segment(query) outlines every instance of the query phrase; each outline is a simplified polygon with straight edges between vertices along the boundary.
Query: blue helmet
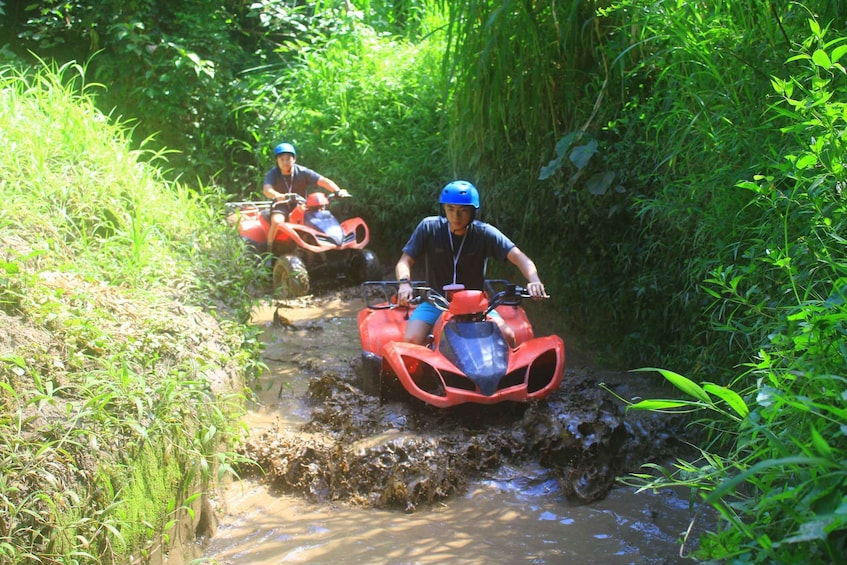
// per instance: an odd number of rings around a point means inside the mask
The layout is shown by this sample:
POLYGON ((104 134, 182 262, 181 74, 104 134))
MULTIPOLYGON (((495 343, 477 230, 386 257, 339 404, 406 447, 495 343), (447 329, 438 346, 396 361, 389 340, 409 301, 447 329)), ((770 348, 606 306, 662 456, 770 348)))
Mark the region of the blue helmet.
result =
POLYGON ((448 183, 442 190, 439 201, 440 204, 466 205, 471 206, 478 210, 480 206, 480 202, 479 193, 476 187, 468 181, 459 180, 448 183))
POLYGON ((277 145, 274 149, 274 153, 275 157, 285 153, 289 153, 295 157, 296 157, 296 150, 292 144, 283 142, 277 145))

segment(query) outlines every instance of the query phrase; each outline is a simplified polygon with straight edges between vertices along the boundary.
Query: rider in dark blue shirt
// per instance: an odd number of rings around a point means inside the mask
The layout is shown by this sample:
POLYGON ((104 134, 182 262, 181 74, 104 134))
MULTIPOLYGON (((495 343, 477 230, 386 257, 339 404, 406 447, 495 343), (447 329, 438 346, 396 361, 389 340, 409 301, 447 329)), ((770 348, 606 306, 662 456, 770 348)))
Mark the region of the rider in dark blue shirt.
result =
MULTIPOLYGON (((459 285, 464 289, 483 290, 486 259, 491 258, 510 261, 519 269, 528 282, 527 289, 533 298, 538 299, 547 297, 534 262, 507 237, 494 226, 475 219, 479 206, 479 193, 474 185, 466 181, 454 181, 444 186, 439 199, 444 215, 425 218, 421 221, 404 247, 402 255, 395 268, 395 274, 399 282, 398 297, 401 304, 406 304, 412 297, 412 289, 409 283, 412 265, 421 258, 425 258, 427 285, 445 296, 459 285)), ((414 343, 423 344, 441 313, 434 305, 424 302, 413 311, 406 328, 405 340, 414 343)))
POLYGON ((297 202, 287 195, 294 194, 307 198, 307 186, 318 186, 330 192, 336 192, 341 196, 349 196, 346 190, 340 189, 334 181, 317 173, 309 168, 295 164, 296 158, 296 151, 293 145, 289 143, 281 143, 274 148, 276 166, 265 174, 263 185, 263 194, 274 201, 271 210, 271 221, 268 236, 268 248, 272 249, 278 226, 286 221, 288 215, 297 202))

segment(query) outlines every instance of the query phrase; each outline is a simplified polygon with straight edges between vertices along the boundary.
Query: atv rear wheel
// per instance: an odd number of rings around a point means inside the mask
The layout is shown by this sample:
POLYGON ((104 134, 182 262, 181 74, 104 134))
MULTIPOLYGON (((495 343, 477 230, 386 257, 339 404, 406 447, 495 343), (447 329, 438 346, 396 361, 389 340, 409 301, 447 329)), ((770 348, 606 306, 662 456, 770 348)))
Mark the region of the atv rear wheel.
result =
POLYGON ((277 258, 274 268, 273 275, 273 287, 275 296, 279 298, 293 298, 305 295, 309 292, 310 284, 308 272, 303 262, 299 257, 291 255, 285 255, 277 258))
POLYGON ((370 280, 377 280, 381 279, 380 266, 378 258, 374 252, 366 249, 364 249, 352 257, 349 270, 349 275, 354 283, 360 283, 370 280))

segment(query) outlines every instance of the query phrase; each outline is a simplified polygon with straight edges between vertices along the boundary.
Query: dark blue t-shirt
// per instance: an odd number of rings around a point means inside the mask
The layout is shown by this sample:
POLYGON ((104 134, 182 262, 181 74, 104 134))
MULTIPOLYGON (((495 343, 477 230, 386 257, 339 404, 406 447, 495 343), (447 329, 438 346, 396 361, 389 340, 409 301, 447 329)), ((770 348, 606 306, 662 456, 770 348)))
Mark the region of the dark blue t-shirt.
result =
POLYGON ((431 216, 423 219, 416 228, 402 251, 417 262, 421 257, 425 257, 427 285, 441 293, 444 286, 454 282, 454 258, 456 261, 455 282, 464 285, 468 289, 482 290, 484 286, 485 266, 486 260, 491 257, 502 261, 516 245, 494 226, 477 220, 473 221, 463 237, 454 235, 450 232, 447 220, 444 216, 431 216))
POLYGON ((292 165, 292 175, 283 175, 279 169, 279 167, 275 167, 266 173, 263 184, 270 184, 277 192, 284 193, 295 193, 305 198, 307 195, 307 186, 316 186, 321 175, 308 168, 295 164, 292 165))

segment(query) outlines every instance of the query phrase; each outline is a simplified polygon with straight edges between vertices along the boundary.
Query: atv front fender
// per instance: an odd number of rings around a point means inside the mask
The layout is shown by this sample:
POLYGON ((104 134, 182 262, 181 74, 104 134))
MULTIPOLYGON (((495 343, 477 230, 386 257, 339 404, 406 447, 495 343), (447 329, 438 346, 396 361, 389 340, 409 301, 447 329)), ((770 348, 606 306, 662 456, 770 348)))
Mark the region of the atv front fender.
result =
POLYGON ((445 408, 465 403, 492 404, 506 401, 525 402, 542 398, 550 394, 560 386, 564 374, 565 352, 563 339, 553 335, 529 340, 510 352, 508 367, 497 390, 491 395, 483 395, 473 382, 439 353, 424 346, 401 342, 387 342, 382 349, 382 378, 396 378, 408 393, 424 402, 440 408, 445 408))

